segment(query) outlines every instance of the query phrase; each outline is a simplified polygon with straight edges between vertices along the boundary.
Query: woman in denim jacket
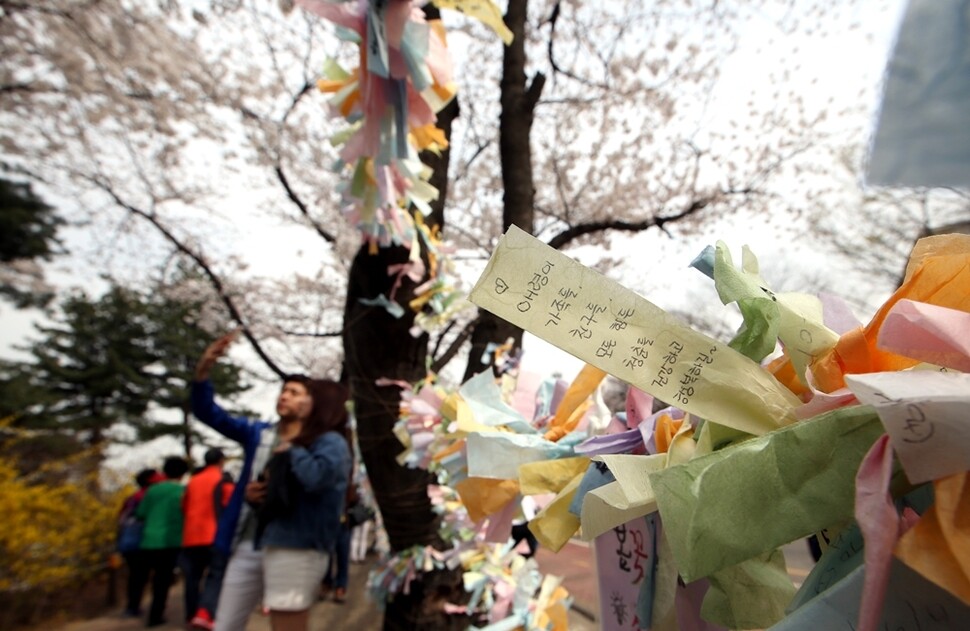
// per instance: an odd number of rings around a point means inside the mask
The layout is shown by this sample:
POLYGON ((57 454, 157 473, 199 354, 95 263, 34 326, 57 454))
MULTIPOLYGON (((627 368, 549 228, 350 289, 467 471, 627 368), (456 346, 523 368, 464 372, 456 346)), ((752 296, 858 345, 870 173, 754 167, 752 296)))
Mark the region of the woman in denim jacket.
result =
POLYGON ((280 430, 280 441, 264 472, 265 494, 258 508, 257 546, 263 549, 264 606, 270 609, 274 631, 302 631, 307 628, 308 610, 315 600, 339 531, 351 465, 351 458, 348 444, 347 409, 348 392, 341 384, 327 380, 313 380, 307 386, 313 402, 309 416, 303 422, 280 430))

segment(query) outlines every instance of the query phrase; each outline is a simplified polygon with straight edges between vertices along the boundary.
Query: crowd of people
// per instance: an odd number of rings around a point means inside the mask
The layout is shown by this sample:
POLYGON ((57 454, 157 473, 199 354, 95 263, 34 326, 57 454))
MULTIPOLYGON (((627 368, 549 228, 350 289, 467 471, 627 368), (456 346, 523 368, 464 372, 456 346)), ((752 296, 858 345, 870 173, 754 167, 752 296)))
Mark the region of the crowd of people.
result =
POLYGON ((277 423, 232 416, 216 403, 210 372, 236 336, 232 333, 217 340, 205 351, 196 368, 191 397, 193 414, 202 422, 239 444, 244 455, 236 484, 224 470, 225 454, 215 447, 206 451, 203 465, 182 485, 190 466, 184 458, 167 457, 160 472, 149 468, 136 474, 138 490, 126 500, 120 512, 118 546, 128 567, 126 616, 140 617, 143 595, 150 579, 152 587, 146 626, 164 625, 168 594, 178 567, 183 575, 186 623, 193 629, 240 630, 259 605, 269 614, 273 631, 301 631, 307 628, 309 608, 318 598, 333 595, 335 602, 345 602, 349 560, 362 561, 367 550, 369 520, 360 516, 348 411, 348 390, 340 383, 297 375, 286 376, 276 404, 277 423))

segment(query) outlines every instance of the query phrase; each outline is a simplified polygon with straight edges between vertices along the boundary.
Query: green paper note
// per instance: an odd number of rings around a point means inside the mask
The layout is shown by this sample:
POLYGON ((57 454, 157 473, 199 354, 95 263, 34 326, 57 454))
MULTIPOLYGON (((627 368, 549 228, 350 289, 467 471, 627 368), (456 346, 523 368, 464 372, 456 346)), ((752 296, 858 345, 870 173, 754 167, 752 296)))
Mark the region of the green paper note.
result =
POLYGON ((831 412, 649 475, 664 523, 671 526, 667 532, 680 572, 685 581, 690 582, 774 549, 784 544, 836 524, 848 522, 853 516, 855 474, 863 457, 884 429, 871 406, 856 406, 831 412))

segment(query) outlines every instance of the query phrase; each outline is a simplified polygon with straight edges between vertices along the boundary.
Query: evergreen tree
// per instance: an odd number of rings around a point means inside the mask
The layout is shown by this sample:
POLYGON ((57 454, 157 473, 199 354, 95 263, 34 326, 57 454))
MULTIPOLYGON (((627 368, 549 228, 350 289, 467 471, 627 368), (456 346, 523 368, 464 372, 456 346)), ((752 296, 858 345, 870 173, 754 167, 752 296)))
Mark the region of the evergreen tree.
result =
POLYGON ((86 442, 97 444, 102 442, 106 430, 119 421, 137 427, 144 423, 144 417, 159 380, 153 369, 159 358, 151 338, 153 326, 150 306, 135 292, 114 286, 101 299, 93 300, 83 293, 69 297, 61 305, 61 317, 54 325, 37 327, 44 337, 29 348, 34 357, 32 382, 57 398, 38 419, 49 426, 81 433, 86 442))
MULTIPOLYGON (((204 298, 184 300, 156 289, 148 294, 116 286, 96 300, 81 292, 66 299, 60 306, 60 314, 53 325, 37 327, 43 337, 29 347, 33 361, 0 366, 0 395, 11 395, 0 411, 18 416, 15 424, 22 428, 49 430, 75 436, 90 445, 102 445, 110 428, 119 423, 135 428, 137 440, 145 440, 166 434, 181 434, 188 453, 194 437, 188 420, 190 383, 195 362, 213 336, 200 324, 204 298), (159 419, 161 409, 180 410, 183 423, 165 422, 159 419)), ((247 389, 239 367, 227 362, 213 376, 221 393, 231 396, 247 389)))
POLYGON ((17 183, 0 178, 0 295, 10 299, 17 307, 42 306, 50 301, 52 294, 42 283, 43 277, 37 264, 37 260, 49 260, 56 252, 57 241, 56 232, 63 221, 54 213, 54 209, 34 194, 29 184, 17 183))

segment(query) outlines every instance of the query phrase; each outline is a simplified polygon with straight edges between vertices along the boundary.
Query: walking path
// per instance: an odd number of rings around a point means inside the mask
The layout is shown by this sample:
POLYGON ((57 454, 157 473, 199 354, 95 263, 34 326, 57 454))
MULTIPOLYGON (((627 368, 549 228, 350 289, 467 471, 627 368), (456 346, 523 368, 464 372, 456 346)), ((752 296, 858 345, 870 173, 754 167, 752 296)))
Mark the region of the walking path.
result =
MULTIPOLYGON (((330 600, 318 602, 311 610, 309 627, 312 631, 327 629, 352 629, 356 631, 379 631, 382 627, 382 612, 367 594, 366 583, 370 564, 351 564, 346 604, 339 604, 330 600)), ((58 631, 140 631, 145 628, 143 619, 124 618, 117 614, 89 620, 76 622, 60 627, 58 631)), ((168 624, 155 628, 161 631, 185 631, 181 585, 172 587, 167 608, 168 624)), ((595 599, 586 616, 577 611, 570 611, 570 631, 592 631, 600 627, 588 618, 591 612, 595 612, 595 599)), ((269 618, 258 611, 253 613, 244 631, 270 631, 269 618)), ((592 593, 595 597, 595 577, 591 571, 577 572, 566 580, 566 588, 572 592, 579 587, 579 579, 594 582, 592 593)), ((588 553, 588 548, 573 550, 571 545, 566 550, 577 563, 583 563, 583 549, 588 553)), ((540 553, 539 561, 545 573, 552 570, 544 568, 546 557, 556 557, 550 553, 540 553)), ((557 567, 566 567, 566 556, 562 556, 557 567)), ((149 597, 146 592, 146 605, 149 597)))
MULTIPOLYGON (((569 615, 570 631, 593 631, 599 629, 599 602, 595 567, 591 547, 583 542, 573 539, 558 553, 539 548, 536 557, 542 572, 563 577, 564 585, 575 600, 569 615)), ((380 631, 382 624, 382 612, 366 593, 366 582, 370 564, 351 564, 348 593, 346 604, 338 604, 331 600, 319 602, 311 609, 310 630, 335 629, 352 629, 356 631, 380 631)), ((144 629, 144 620, 121 618, 118 614, 70 624, 62 627, 58 631, 134 631, 144 629)), ((803 540, 784 547, 790 574, 796 584, 800 584, 814 563, 803 540)), ((157 629, 164 631, 184 631, 182 592, 179 585, 172 589, 167 612, 170 623, 157 629)), ((270 631, 269 618, 255 611, 244 631, 270 631)))

